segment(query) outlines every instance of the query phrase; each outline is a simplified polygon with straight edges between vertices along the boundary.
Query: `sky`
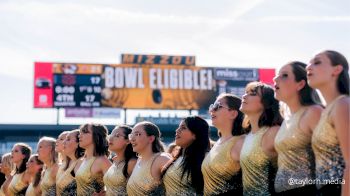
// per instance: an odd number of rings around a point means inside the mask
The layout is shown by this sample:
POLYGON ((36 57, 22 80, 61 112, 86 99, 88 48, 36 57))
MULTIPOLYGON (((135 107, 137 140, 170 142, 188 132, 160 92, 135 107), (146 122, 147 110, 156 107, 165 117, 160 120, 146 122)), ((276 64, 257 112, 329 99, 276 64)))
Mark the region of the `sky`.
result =
MULTIPOLYGON (((117 64, 121 61, 120 57, 121 53, 140 54, 155 54, 196 56, 196 65, 201 66, 272 68, 277 69, 292 60, 307 62, 318 52, 325 49, 337 50, 350 59, 350 0, 228 0, 178 0, 174 1, 164 0, 131 0, 127 1, 113 0, 44 0, 0 0, 0 64, 0 124, 19 124, 23 123, 34 124, 55 124, 57 119, 57 111, 53 109, 41 109, 33 108, 33 90, 34 62, 58 62, 103 63, 117 64)), ((64 124, 79 124, 89 121, 100 122, 108 124, 122 123, 123 119, 66 119, 61 109, 59 123, 64 124)), ((132 111, 128 114, 128 124, 132 123, 132 118, 140 111, 132 111)), ((155 115, 149 111, 141 111, 143 115, 155 115)), ((187 115, 187 111, 180 111, 177 115, 187 115)), ((162 115, 173 115, 173 113, 165 111, 162 115)))

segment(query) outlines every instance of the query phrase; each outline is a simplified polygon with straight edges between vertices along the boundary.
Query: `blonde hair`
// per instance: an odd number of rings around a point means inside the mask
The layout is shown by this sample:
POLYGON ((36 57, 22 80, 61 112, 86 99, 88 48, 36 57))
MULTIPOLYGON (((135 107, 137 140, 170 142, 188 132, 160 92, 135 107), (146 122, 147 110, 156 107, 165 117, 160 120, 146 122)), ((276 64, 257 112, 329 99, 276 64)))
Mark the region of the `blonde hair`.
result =
MULTIPOLYGON (((63 152, 58 152, 58 159, 57 157, 58 162, 62 163, 67 161, 67 156, 63 154, 61 153, 63 152)), ((64 131, 58 135, 57 140, 62 136, 65 135, 67 136, 70 132, 71 131, 64 131)))
POLYGON ((173 150, 174 150, 177 145, 176 146, 175 142, 173 142, 169 144, 167 148, 167 152, 170 154, 171 154, 173 150))
POLYGON ((50 155, 51 155, 51 162, 53 163, 57 163, 58 155, 59 154, 55 151, 56 139, 55 139, 51 137, 43 136, 45 137, 42 137, 39 141, 39 143, 43 141, 46 142, 48 142, 51 147, 52 147, 50 155))
POLYGON ((12 173, 13 172, 15 168, 13 162, 11 160, 11 153, 6 153, 2 156, 1 161, 2 166, 5 166, 9 168, 10 169, 10 173, 12 173))

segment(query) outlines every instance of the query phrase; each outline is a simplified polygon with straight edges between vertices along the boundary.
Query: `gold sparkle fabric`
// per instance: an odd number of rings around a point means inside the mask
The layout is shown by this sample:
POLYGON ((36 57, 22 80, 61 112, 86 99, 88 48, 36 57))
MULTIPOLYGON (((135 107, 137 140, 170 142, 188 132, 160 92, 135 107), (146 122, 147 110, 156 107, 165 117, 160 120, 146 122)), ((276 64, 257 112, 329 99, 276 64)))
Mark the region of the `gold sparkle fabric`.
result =
POLYGON ((0 191, 0 196, 5 196, 5 194, 3 190, 3 186, 1 186, 0 191))
POLYGON ((330 103, 323 111, 320 119, 314 131, 312 138, 312 147, 315 154, 316 164, 316 185, 318 189, 327 184, 325 180, 342 180, 345 166, 345 162, 341 151, 339 141, 337 137, 335 129, 330 120, 330 114, 335 105, 336 101, 345 96, 346 95, 342 95, 337 98, 330 103))
POLYGON ((106 189, 106 195, 109 196, 113 196, 117 195, 119 196, 123 196, 127 195, 126 190, 127 180, 124 175, 122 171, 125 164, 125 161, 123 161, 119 163, 114 162, 104 175, 103 179, 106 189))
POLYGON ((183 156, 181 156, 168 168, 163 178, 166 194, 168 196, 189 196, 198 195, 195 190, 191 185, 191 176, 186 175, 186 174, 181 178, 183 170, 181 163, 183 159, 183 156))
POLYGON ((139 161, 143 158, 138 159, 134 169, 131 176, 130 177, 127 184, 127 194, 130 196, 153 195, 165 195, 165 192, 164 187, 161 180, 155 180, 151 174, 151 167, 156 157, 160 155, 160 153, 157 153, 153 155, 153 156, 150 160, 143 162, 141 166, 139 161))
POLYGON ((216 143, 207 155, 203 161, 202 166, 202 170, 204 181, 204 195, 216 195, 229 192, 241 192, 242 188, 240 166, 239 162, 234 161, 231 156, 231 150, 236 143, 239 137, 234 135, 233 137, 221 144, 216 143))
POLYGON ((245 138, 242 148, 240 156, 240 162, 242 170, 243 188, 243 195, 253 195, 251 196, 260 195, 270 195, 274 193, 273 186, 273 182, 275 177, 275 173, 276 159, 270 157, 266 155, 261 146, 263 134, 270 128, 268 127, 263 127, 255 133, 249 133, 245 138))
POLYGON ((307 108, 302 108, 288 118, 285 118, 276 136, 275 141, 275 148, 278 153, 278 170, 276 175, 275 184, 275 191, 280 192, 302 187, 308 184, 297 183, 291 184, 288 183, 290 179, 295 180, 302 180, 307 179, 311 180, 315 178, 315 160, 311 145, 311 141, 312 133, 308 134, 303 131, 299 128, 300 120, 307 108))
POLYGON ((30 183, 26 191, 25 196, 37 196, 37 194, 33 185, 33 183, 30 183))
POLYGON ((7 191, 8 189, 7 193, 9 196, 13 196, 18 195, 22 192, 25 192, 25 190, 28 186, 28 184, 24 183, 22 180, 22 179, 24 172, 20 174, 15 174, 12 178, 12 179, 9 185, 7 191))
POLYGON ((60 163, 59 166, 56 176, 56 183, 60 177, 64 172, 65 164, 68 162, 62 162, 64 163, 60 163))
POLYGON ((74 169, 77 163, 77 160, 74 161, 73 160, 71 164, 65 171, 62 167, 61 171, 60 169, 61 173, 57 178, 56 176, 56 183, 57 195, 64 196, 76 195, 76 191, 77 187, 75 177, 73 177, 71 173, 74 172, 74 169))
POLYGON ((44 172, 43 176, 40 182, 40 187, 42 192, 42 196, 55 196, 56 194, 56 183, 55 179, 51 178, 51 176, 52 168, 47 168, 44 172))
POLYGON ((77 193, 78 196, 84 196, 91 195, 96 192, 100 192, 103 188, 104 186, 103 179, 103 175, 101 174, 94 174, 94 176, 91 172, 91 168, 93 164, 96 159, 96 157, 92 157, 84 160, 80 166, 76 173, 77 193))

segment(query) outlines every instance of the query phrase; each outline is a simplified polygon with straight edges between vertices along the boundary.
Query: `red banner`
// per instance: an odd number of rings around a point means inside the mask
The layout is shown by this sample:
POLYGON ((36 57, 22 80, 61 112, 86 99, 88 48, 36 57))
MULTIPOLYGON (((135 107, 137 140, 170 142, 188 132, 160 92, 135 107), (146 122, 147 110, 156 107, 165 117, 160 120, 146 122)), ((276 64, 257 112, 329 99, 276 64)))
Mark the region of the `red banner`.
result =
POLYGON ((274 84, 273 79, 273 78, 275 75, 275 69, 259 69, 259 80, 264 83, 271 85, 273 85, 274 84))
POLYGON ((45 108, 52 108, 53 106, 53 80, 52 63, 35 62, 34 81, 34 107, 45 108))

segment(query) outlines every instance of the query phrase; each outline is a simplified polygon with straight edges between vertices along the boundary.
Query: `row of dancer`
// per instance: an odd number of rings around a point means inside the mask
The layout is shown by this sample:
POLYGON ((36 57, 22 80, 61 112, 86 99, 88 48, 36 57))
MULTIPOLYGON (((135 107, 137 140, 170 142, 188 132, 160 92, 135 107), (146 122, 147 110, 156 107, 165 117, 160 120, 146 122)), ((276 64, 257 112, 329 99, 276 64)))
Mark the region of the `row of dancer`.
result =
POLYGON ((9 176, 1 188, 4 195, 17 195, 21 193, 28 195, 201 195, 218 195, 222 194, 233 195, 294 195, 301 192, 310 195, 349 195, 349 104, 350 106, 348 64, 344 56, 334 51, 325 51, 316 55, 307 66, 300 62, 291 62, 281 68, 274 80, 275 84, 274 88, 262 83, 254 82, 247 85, 245 94, 242 99, 230 94, 221 94, 209 108, 213 124, 218 130, 219 138, 212 147, 209 138, 209 126, 206 121, 196 115, 184 118, 176 131, 175 142, 180 148, 174 159, 164 151, 159 128, 154 123, 146 122, 137 123, 132 129, 125 125, 116 127, 109 136, 105 126, 97 124, 84 124, 80 129, 62 133, 57 140, 46 137, 40 139, 38 143, 38 154, 32 155, 29 147, 22 143, 16 144, 10 154, 4 155, 1 170, 9 176), (314 89, 318 89, 325 100, 325 107, 317 103, 314 89), (13 162, 15 167, 11 175, 5 164, 13 162), (285 103, 283 119, 281 114, 279 101, 285 103), (111 162, 108 158, 110 151, 115 155, 111 162))
POLYGON ((323 51, 315 56, 308 65, 296 61, 288 63, 281 68, 274 80, 274 89, 264 84, 258 83, 252 83, 247 86, 246 93, 242 98, 242 102, 229 96, 219 96, 215 103, 210 110, 213 124, 219 131, 220 138, 205 158, 202 165, 202 170, 204 178, 204 193, 208 195, 216 195, 226 193, 241 195, 240 183, 240 174, 242 177, 243 195, 295 195, 301 193, 308 195, 350 195, 350 180, 349 167, 350 159, 349 112, 350 108, 349 89, 349 67, 346 58, 337 51, 323 51), (325 106, 321 105, 314 89, 318 89, 325 101, 325 106), (284 118, 282 118, 279 101, 284 107, 282 109, 284 118))

